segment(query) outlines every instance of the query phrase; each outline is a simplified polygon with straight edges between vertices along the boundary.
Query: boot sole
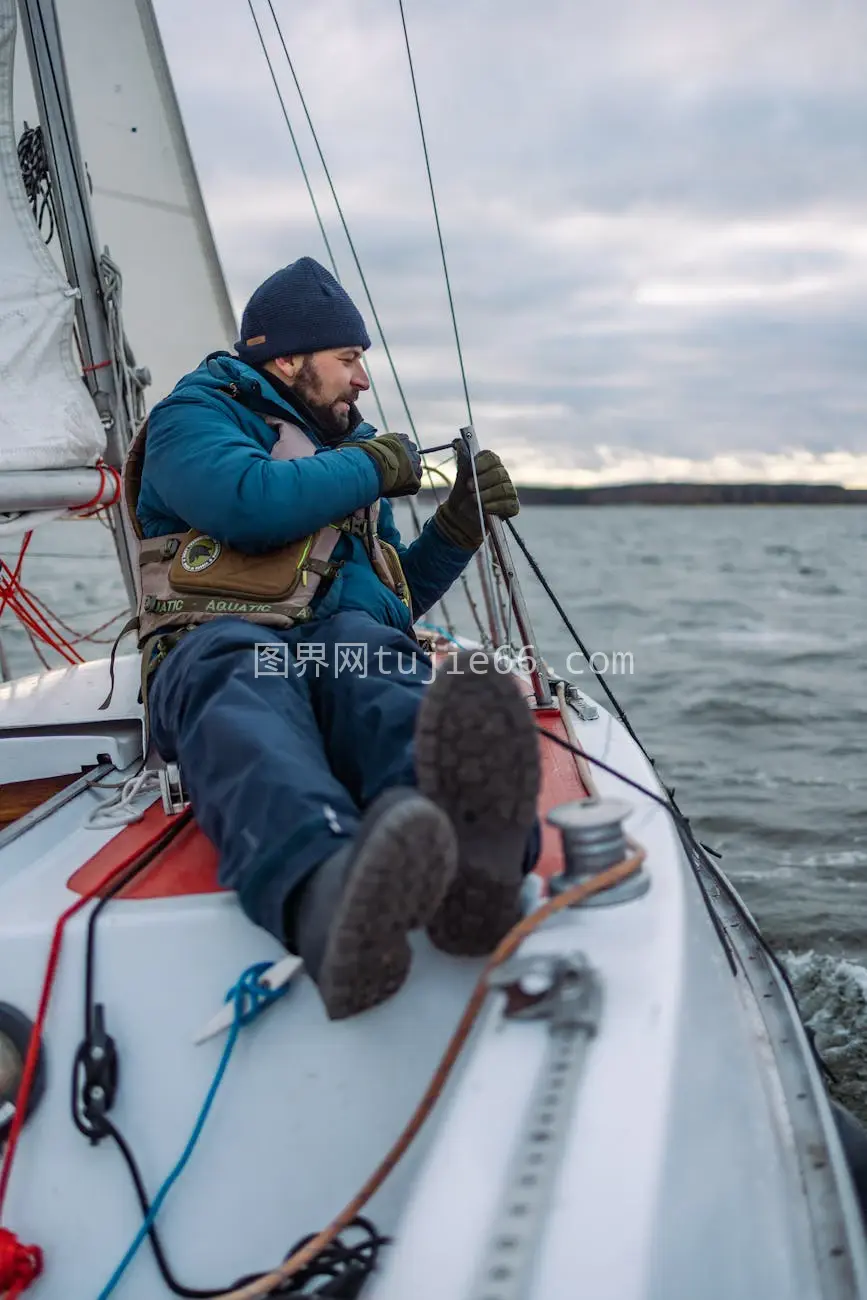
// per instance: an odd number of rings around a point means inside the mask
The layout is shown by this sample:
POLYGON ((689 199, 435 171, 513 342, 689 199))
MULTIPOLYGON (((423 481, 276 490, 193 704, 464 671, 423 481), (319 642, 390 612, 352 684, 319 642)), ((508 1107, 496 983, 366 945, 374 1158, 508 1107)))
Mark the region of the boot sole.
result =
POLYGON ((330 932, 317 982, 329 1019, 337 1020, 358 1014, 386 1000, 400 988, 409 973, 411 954, 406 933, 427 923, 437 911, 458 866, 455 833, 443 812, 418 792, 387 807, 390 792, 377 801, 380 809, 368 833, 360 838, 357 855, 330 932))
POLYGON ((459 869, 454 881, 428 929, 431 940, 441 949, 454 955, 479 956, 489 953, 520 917, 519 899, 528 837, 535 818, 540 776, 538 739, 530 712, 513 675, 498 672, 490 658, 482 671, 470 669, 471 658, 480 652, 461 652, 436 678, 427 691, 419 713, 415 742, 415 760, 419 788, 448 815, 458 836, 459 869))

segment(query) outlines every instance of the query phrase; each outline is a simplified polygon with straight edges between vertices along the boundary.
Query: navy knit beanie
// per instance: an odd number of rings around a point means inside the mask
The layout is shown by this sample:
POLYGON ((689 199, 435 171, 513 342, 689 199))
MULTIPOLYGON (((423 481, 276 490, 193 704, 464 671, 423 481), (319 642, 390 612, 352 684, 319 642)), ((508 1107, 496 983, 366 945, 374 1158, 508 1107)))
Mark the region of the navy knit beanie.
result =
POLYGON ((357 346, 367 350, 371 342, 360 313, 342 287, 326 269, 310 257, 304 257, 277 271, 255 290, 244 311, 241 324, 241 337, 234 346, 240 360, 256 365, 277 357, 314 353, 323 350, 357 346))

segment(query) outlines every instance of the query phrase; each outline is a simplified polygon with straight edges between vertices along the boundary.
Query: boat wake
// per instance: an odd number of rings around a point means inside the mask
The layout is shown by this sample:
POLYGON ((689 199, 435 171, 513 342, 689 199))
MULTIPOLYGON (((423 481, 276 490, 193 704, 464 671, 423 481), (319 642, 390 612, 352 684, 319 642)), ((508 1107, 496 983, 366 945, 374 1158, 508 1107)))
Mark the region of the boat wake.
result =
POLYGON ((834 1078, 829 1091, 863 1120, 867 1122, 867 968, 849 960, 810 950, 799 954, 783 953, 783 960, 793 985, 803 1020, 815 1037, 816 1046, 834 1078))

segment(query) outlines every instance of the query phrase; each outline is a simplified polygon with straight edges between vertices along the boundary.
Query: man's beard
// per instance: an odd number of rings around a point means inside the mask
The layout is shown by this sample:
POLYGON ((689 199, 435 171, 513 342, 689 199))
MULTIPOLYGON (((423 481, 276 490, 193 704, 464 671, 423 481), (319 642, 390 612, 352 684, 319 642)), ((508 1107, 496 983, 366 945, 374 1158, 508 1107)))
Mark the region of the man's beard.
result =
POLYGON ((321 384, 311 356, 305 356, 294 382, 294 389, 310 409, 322 431, 330 441, 340 441, 349 431, 354 393, 336 399, 331 404, 323 401, 321 384), (349 410, 336 410, 336 406, 343 402, 348 403, 349 410))

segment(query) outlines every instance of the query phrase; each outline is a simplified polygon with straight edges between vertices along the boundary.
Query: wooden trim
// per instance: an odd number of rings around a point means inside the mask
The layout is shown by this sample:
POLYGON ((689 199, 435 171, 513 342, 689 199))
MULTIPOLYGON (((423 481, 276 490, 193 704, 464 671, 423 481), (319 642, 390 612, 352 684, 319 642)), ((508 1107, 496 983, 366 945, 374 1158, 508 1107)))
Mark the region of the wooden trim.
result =
POLYGON ((81 778, 82 772, 9 783, 0 786, 0 828, 4 827, 38 807, 48 799, 81 778))

